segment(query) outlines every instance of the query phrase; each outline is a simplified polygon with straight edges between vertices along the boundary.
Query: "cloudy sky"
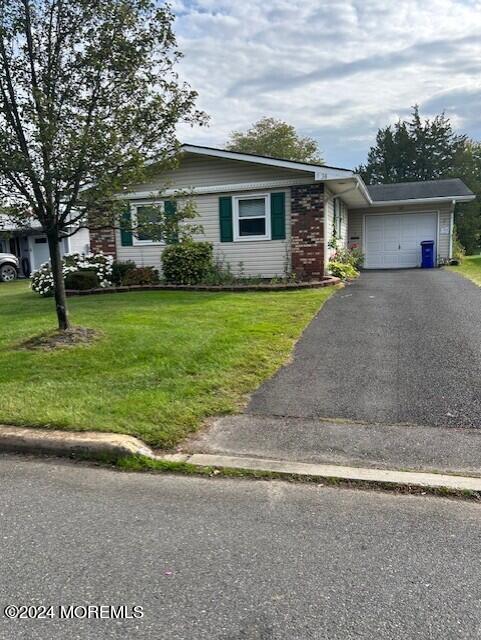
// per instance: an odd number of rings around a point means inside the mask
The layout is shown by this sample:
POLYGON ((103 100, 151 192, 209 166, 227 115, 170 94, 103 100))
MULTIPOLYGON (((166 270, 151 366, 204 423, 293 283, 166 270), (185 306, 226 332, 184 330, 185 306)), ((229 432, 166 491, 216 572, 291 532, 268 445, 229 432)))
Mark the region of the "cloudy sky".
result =
POLYGON ((244 129, 262 116, 274 116, 294 124, 299 131, 318 140, 325 159, 330 164, 352 167, 364 160, 378 128, 407 114, 411 105, 418 102, 425 117, 446 110, 458 130, 481 140, 481 0, 173 0, 172 4, 177 16, 176 29, 180 47, 185 55, 180 67, 181 74, 199 93, 199 105, 211 116, 210 126, 205 129, 181 129, 181 139, 189 142, 222 147, 232 129, 244 129))

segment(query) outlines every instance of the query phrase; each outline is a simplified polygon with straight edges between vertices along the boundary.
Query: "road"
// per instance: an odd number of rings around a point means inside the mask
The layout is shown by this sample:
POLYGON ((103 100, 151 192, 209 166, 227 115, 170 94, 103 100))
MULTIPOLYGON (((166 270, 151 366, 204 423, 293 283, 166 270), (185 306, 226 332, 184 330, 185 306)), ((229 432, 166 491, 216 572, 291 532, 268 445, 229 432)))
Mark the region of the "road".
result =
POLYGON ((382 639, 471 639, 481 637, 481 505, 469 502, 275 482, 132 474, 67 462, 0 456, 1 502, 0 602, 2 615, 5 605, 74 605, 142 605, 144 618, 120 620, 90 619, 0 620, 0 639, 48 640, 67 639, 237 640, 382 639))

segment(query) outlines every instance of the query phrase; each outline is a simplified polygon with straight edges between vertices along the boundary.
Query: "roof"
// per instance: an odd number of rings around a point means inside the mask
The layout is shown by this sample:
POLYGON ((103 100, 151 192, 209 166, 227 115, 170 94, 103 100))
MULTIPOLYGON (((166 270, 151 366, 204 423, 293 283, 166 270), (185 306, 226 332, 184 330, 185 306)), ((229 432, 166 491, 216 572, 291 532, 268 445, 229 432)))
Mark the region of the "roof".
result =
POLYGON ((450 179, 384 184, 370 185, 366 185, 370 197, 374 203, 381 202, 391 202, 411 200, 450 199, 472 199, 475 197, 473 193, 464 183, 461 179, 457 178, 450 179))
MULTIPOLYGON (((240 152, 221 148, 185 143, 180 146, 187 151, 191 150, 190 148, 206 151, 223 152, 227 152, 232 155, 237 155, 242 160, 244 156, 249 156, 253 159, 260 158, 273 161, 273 163, 280 161, 284 162, 287 158, 282 158, 251 153, 249 152, 240 152)), ((309 166, 316 168, 325 168, 343 171, 352 172, 352 169, 323 164, 308 162, 304 162, 292 160, 287 160, 293 164, 298 164, 302 167, 309 166)))

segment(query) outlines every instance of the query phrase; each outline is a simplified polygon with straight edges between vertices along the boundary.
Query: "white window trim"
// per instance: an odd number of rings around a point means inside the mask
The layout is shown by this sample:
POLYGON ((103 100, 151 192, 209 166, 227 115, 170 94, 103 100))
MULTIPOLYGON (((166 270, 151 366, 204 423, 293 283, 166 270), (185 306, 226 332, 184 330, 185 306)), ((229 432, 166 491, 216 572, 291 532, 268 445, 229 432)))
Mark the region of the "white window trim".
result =
POLYGON ((132 228, 132 242, 133 246, 165 246, 165 241, 143 240, 139 240, 134 230, 137 226, 137 208, 145 206, 156 206, 161 207, 163 212, 165 205, 164 201, 145 201, 141 202, 130 203, 130 208, 132 228))
POLYGON ((233 238, 234 242, 261 241, 271 240, 271 232, 270 193, 258 193, 246 195, 233 196, 232 200, 233 206, 233 238), (265 200, 265 219, 266 231, 265 235, 259 236, 240 236, 239 231, 239 223, 240 219, 255 219, 262 216, 239 217, 239 200, 260 199, 262 198, 265 200))

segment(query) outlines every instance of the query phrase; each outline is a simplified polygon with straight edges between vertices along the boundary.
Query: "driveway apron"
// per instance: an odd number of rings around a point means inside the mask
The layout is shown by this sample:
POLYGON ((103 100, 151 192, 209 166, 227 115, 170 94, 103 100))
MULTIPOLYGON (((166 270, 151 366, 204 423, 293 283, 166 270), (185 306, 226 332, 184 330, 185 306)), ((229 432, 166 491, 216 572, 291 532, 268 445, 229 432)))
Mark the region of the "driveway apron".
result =
POLYGON ((481 289, 457 274, 441 269, 427 270, 372 271, 362 273, 357 281, 336 293, 325 305, 306 330, 296 347, 293 360, 253 394, 247 412, 251 414, 308 418, 332 418, 383 424, 400 423, 452 427, 481 427, 481 289))

